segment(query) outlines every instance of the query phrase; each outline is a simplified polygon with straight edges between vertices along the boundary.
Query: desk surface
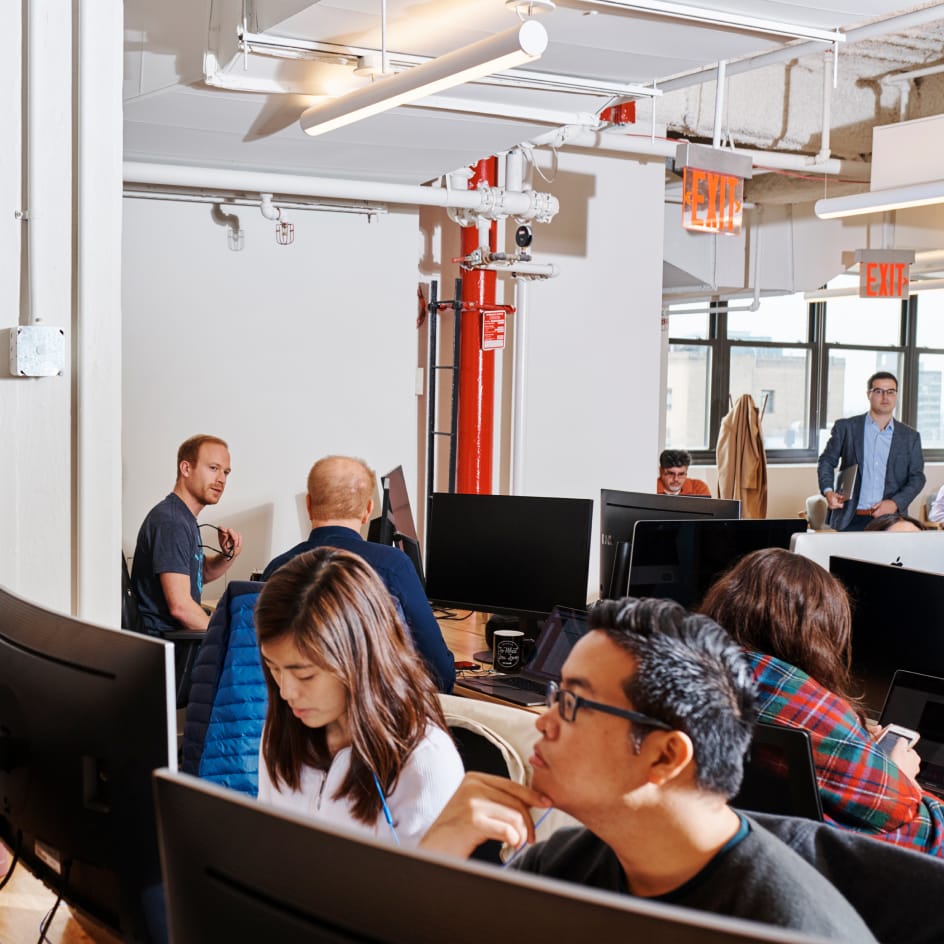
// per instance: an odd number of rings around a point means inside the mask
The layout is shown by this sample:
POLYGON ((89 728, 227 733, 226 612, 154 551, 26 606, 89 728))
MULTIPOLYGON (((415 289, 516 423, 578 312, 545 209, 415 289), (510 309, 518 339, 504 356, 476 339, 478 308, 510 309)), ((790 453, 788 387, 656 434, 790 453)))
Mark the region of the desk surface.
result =
MULTIPOLYGON (((485 637, 485 625, 488 615, 471 611, 457 611, 457 618, 449 619, 439 617, 438 621, 448 648, 452 651, 457 661, 477 661, 474 657, 476 653, 487 649, 485 637)), ((526 707, 462 686, 462 676, 476 677, 491 669, 490 664, 484 664, 481 671, 465 672, 458 672, 454 694, 462 696, 504 705, 535 713, 543 713, 543 706, 526 707)))

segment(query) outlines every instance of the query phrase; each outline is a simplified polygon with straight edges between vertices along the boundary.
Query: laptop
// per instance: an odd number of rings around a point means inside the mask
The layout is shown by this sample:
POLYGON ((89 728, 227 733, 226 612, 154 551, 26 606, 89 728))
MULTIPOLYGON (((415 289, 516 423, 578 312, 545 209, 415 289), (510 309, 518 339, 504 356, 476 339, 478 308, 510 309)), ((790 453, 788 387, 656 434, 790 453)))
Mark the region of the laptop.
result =
POLYGON ((880 718, 880 725, 895 723, 917 731, 921 736, 915 748, 921 759, 921 767, 917 779, 920 786, 932 793, 944 798, 944 678, 902 670, 897 670, 894 675, 880 718))
POLYGON ((456 686, 526 707, 544 704, 547 682, 559 680, 562 667, 577 641, 588 629, 586 612, 557 605, 543 623, 530 658, 518 675, 503 675, 499 674, 474 678, 462 678, 456 686))

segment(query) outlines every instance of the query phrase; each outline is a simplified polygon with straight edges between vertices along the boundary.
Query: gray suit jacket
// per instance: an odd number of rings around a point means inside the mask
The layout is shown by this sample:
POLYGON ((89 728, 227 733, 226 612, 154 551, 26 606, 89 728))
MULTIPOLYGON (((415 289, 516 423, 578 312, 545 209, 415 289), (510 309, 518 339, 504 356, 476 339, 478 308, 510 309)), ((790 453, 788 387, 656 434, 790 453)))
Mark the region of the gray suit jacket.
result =
MULTIPOLYGON (((894 501, 900 513, 906 513, 908 507, 927 482, 923 470, 924 462, 919 432, 895 419, 886 471, 883 497, 894 501)), ((856 464, 862 467, 864 455, 864 426, 866 413, 835 421, 828 443, 818 461, 818 480, 821 493, 834 488, 834 476, 838 464, 841 469, 856 464)), ((831 511, 829 524, 838 531, 846 528, 854 516, 858 502, 861 485, 861 474, 857 476, 853 494, 842 509, 831 511)))

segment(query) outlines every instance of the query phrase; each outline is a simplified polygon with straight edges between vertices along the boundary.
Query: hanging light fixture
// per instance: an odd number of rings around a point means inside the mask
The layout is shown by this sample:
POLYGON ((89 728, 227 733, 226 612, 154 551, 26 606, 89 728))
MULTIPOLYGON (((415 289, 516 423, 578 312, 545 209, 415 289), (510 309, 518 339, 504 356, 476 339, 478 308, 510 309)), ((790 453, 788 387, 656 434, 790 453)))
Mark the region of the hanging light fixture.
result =
POLYGON ((305 110, 300 119, 300 125, 307 134, 314 136, 486 76, 520 66, 538 59, 546 49, 548 40, 546 29, 537 20, 526 20, 518 26, 398 73, 380 78, 368 85, 326 103, 320 103, 305 110))

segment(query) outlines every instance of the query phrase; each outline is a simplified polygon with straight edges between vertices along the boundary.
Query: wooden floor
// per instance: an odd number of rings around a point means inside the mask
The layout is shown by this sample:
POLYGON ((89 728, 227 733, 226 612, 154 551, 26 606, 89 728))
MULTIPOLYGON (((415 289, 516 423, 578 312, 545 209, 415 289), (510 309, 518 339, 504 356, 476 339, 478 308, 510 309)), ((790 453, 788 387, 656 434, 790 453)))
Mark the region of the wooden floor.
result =
MULTIPOLYGON (((9 884, 0 892, 0 943, 5 944, 25 944, 39 940, 41 923, 55 902, 55 896, 19 863, 9 884)), ((46 938, 52 944, 116 944, 119 940, 103 929, 95 927, 88 921, 75 919, 66 904, 60 904, 46 938)), ((7 870, 4 864, 3 873, 7 870)))

